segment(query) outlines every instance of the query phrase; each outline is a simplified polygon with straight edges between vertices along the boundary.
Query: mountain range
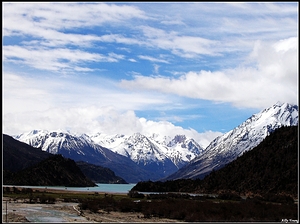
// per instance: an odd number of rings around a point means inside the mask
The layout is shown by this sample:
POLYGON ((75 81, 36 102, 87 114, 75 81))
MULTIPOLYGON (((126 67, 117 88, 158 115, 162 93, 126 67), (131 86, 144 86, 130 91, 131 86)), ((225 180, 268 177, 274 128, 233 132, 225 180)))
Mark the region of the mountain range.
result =
POLYGON ((146 136, 139 133, 130 136, 121 134, 109 135, 101 133, 91 136, 85 134, 77 135, 62 131, 52 131, 36 130, 13 137, 18 140, 24 142, 30 145, 53 154, 61 154, 65 157, 109 168, 129 183, 135 183, 146 180, 166 180, 186 178, 202 178, 212 171, 221 168, 243 154, 243 153, 252 149, 277 128, 284 126, 293 126, 298 125, 298 106, 285 103, 276 103, 276 104, 253 115, 240 125, 228 132, 216 138, 204 149, 194 140, 183 135, 169 136, 161 136, 157 134, 146 136))
POLYGON ((54 154, 60 154, 67 158, 73 159, 76 161, 84 161, 91 164, 98 165, 109 168, 129 183, 136 183, 145 180, 157 180, 167 176, 173 173, 201 153, 204 149, 192 139, 188 139, 183 135, 178 135, 173 138, 164 136, 163 138, 157 135, 153 135, 149 137, 137 133, 131 136, 120 135, 110 136, 102 134, 98 134, 90 137, 85 134, 79 135, 75 135, 67 132, 57 131, 34 130, 28 133, 24 133, 15 137, 18 140, 47 152, 54 154))
POLYGON ((227 164, 223 167, 215 171, 210 172, 204 179, 180 179, 172 180, 151 182, 153 181, 138 182, 131 190, 132 192, 136 191, 141 192, 186 192, 200 194, 214 194, 226 196, 227 198, 233 196, 263 197, 266 201, 281 202, 290 202, 294 203, 294 200, 289 200, 288 196, 298 201, 298 158, 299 154, 298 143, 298 126, 283 126, 270 133, 263 141, 251 150, 246 152, 235 160, 227 164))
POLYGON ((298 125, 298 106, 285 103, 277 103, 270 107, 258 113, 253 115, 241 124, 232 130, 218 137, 211 142, 202 154, 197 157, 184 167, 163 180, 186 179, 190 178, 193 179, 199 178, 201 179, 214 170, 220 169, 221 168, 243 154, 243 153, 252 149, 265 139, 269 135, 278 128, 284 126, 294 126, 298 125))
POLYGON ((95 186, 95 183, 127 183, 125 180, 115 175, 113 171, 107 168, 90 164, 82 161, 75 162, 73 159, 64 158, 60 155, 55 155, 29 145, 19 141, 10 136, 3 134, 3 145, 2 149, 3 161, 3 183, 11 185, 26 185, 37 186, 41 185, 46 186, 95 186))

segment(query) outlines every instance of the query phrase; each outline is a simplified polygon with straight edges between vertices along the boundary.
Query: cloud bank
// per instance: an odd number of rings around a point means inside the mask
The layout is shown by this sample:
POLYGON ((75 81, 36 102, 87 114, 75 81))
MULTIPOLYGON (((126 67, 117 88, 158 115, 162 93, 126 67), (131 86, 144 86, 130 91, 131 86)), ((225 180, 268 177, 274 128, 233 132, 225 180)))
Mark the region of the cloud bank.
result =
MULTIPOLYGON (((251 108, 262 109, 280 101, 298 104, 298 7, 297 3, 206 3, 199 2, 187 3, 101 3, 97 2, 57 3, 3 3, 3 133, 16 134, 34 129, 66 129, 80 133, 85 132, 126 133, 139 132, 147 134, 155 131, 164 134, 183 133, 200 141, 204 145, 221 133, 207 131, 198 134, 194 129, 207 130, 202 127, 204 118, 206 124, 219 123, 223 114, 227 112, 226 121, 231 123, 242 116, 231 114, 233 108, 251 108), (187 128, 178 127, 167 121, 182 122, 187 128), (214 118, 210 118, 211 112, 217 109, 214 118), (214 107, 215 103, 225 106, 214 107), (146 115, 140 117, 135 114, 146 115)), ((219 125, 218 130, 225 130, 219 125)), ((234 110, 237 114, 242 110, 234 110)))
POLYGON ((159 134, 163 136, 168 136, 173 137, 182 134, 197 141, 204 149, 213 139, 222 134, 221 132, 216 132, 208 131, 200 133, 193 129, 185 129, 166 121, 160 121, 158 122, 137 117, 133 111, 125 111, 123 114, 111 107, 81 107, 79 108, 55 108, 44 111, 33 111, 20 113, 8 114, 4 115, 4 119, 8 121, 9 127, 4 126, 5 132, 3 133, 12 133, 19 134, 33 130, 47 130, 51 131, 60 130, 69 131, 75 134, 84 134, 92 135, 98 133, 103 133, 111 135, 116 134, 116 133, 130 135, 136 133, 140 133, 149 136, 153 134, 159 134), (27 120, 28 121, 24 124, 23 120, 27 120))
POLYGON ((123 80, 119 83, 122 87, 134 90, 137 88, 152 90, 193 98, 201 99, 230 103, 237 107, 263 108, 278 101, 293 103, 298 104, 298 37, 293 37, 270 44, 259 41, 255 44, 254 48, 245 62, 236 68, 217 71, 209 71, 189 72, 177 78, 160 76, 145 76, 139 75, 135 76, 133 80, 123 80))

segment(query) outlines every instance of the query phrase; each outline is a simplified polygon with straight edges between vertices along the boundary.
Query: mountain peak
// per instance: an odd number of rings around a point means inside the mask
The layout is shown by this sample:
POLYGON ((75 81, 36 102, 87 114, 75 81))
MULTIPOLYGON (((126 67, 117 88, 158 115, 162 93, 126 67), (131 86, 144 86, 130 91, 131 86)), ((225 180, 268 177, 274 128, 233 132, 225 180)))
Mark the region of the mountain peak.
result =
POLYGON ((298 125, 298 106, 286 103, 277 102, 276 104, 253 115, 241 124, 232 130, 218 137, 211 142, 204 152, 191 161, 187 166, 165 179, 202 178, 213 170, 219 169, 243 154, 245 151, 249 151, 255 147, 261 142, 271 133, 276 129, 285 126, 294 126, 298 125))

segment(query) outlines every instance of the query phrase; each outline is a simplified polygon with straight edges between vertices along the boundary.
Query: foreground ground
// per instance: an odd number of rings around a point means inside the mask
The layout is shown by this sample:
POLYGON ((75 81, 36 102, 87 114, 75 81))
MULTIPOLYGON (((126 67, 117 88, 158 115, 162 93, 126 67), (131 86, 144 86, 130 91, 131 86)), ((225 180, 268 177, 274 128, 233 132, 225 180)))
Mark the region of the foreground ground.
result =
MULTIPOLYGON (((2 223, 9 222, 32 222, 25 218, 36 210, 36 209, 41 207, 41 210, 46 210, 59 211, 61 215, 59 216, 61 217, 60 222, 108 222, 144 222, 176 222, 176 220, 166 219, 161 219, 154 217, 147 219, 143 218, 143 214, 139 213, 132 213, 112 212, 108 213, 100 210, 99 213, 93 213, 89 211, 83 211, 80 215, 77 211, 78 207, 75 203, 57 202, 54 204, 31 204, 20 202, 12 202, 8 203, 8 215, 6 218, 6 203, 4 200, 2 206, 3 206, 2 212, 3 216, 2 219, 2 223)), ((48 217, 48 220, 44 221, 49 222, 50 217, 48 217)), ((44 216, 43 212, 41 212, 40 215, 44 216)), ((9 200, 9 198, 3 198, 5 200, 9 200)), ((35 214, 38 216, 39 214, 35 214)), ((54 222, 57 220, 53 220, 54 222)), ((30 215, 33 216, 33 214, 30 215)))
POLYGON ((3 189, 2 216, 3 222, 66 222, 121 222, 125 223, 150 222, 189 222, 202 221, 215 222, 219 221, 224 222, 248 221, 252 222, 259 221, 264 221, 279 222, 284 219, 290 220, 294 222, 298 222, 298 203, 290 200, 291 198, 278 202, 263 201, 258 198, 243 199, 227 198, 231 195, 226 195, 226 200, 219 195, 217 198, 193 197, 183 194, 155 194, 140 198, 141 194, 109 194, 97 192, 78 192, 65 190, 41 189, 25 189, 12 187, 10 188, 5 187, 3 189))
MULTIPOLYGON (((53 204, 27 203, 22 199, 15 199, 11 197, 2 197, 2 223, 9 222, 76 222, 81 223, 85 222, 89 223, 96 222, 126 222, 130 223, 135 222, 177 222, 177 220, 153 217, 149 218, 144 218, 144 214, 135 212, 133 213, 116 212, 114 211, 108 212, 100 210, 99 209, 98 213, 94 213, 88 210, 80 210, 78 204, 79 203, 69 202, 57 201, 53 204)), ((67 191, 52 190, 48 189, 47 192, 55 193, 57 194, 62 193, 66 193, 67 191)), ((82 192, 68 191, 69 194, 77 194, 75 193, 85 194, 82 192)))

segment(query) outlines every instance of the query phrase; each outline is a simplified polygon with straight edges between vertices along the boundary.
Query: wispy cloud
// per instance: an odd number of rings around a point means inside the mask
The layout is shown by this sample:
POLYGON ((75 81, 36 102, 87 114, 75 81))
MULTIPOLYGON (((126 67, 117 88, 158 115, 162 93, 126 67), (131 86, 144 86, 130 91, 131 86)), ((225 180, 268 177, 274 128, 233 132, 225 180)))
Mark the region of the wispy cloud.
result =
POLYGON ((167 63, 169 63, 167 60, 156 58, 150 56, 142 55, 137 56, 141 59, 146 60, 148 60, 152 62, 167 63))
MULTIPOLYGON (((192 135, 197 130, 210 130, 202 127, 204 116, 209 123, 214 123, 201 107, 207 100, 212 107, 219 102, 236 107, 264 108, 278 101, 297 103, 298 95, 298 3, 274 3, 172 2, 125 3, 119 2, 29 3, 2 3, 3 9, 3 97, 4 131, 14 133, 33 128, 50 129, 57 125, 80 131, 104 130, 125 132, 158 130, 162 132, 183 131, 192 135), (185 124, 185 129, 174 125, 170 122, 185 124), (138 118, 135 113, 146 114, 145 118, 138 118)), ((208 131, 200 137, 210 139, 215 134, 208 131)), ((237 116, 231 119, 225 122, 236 122, 237 116)), ((215 118, 222 116, 216 112, 215 118)), ((222 126, 216 130, 223 130, 222 126)))
POLYGON ((213 51, 216 49, 211 47, 212 45, 216 45, 217 41, 207 39, 200 37, 193 36, 181 35, 174 31, 168 32, 164 30, 151 27, 147 26, 142 26, 141 29, 144 35, 147 39, 147 43, 153 46, 160 47, 158 48, 169 50, 173 53, 180 56, 185 57, 192 57, 198 55, 206 54, 209 55, 213 55, 217 53, 213 51))
POLYGON ((84 51, 78 50, 72 50, 64 48, 47 49, 38 47, 39 48, 32 47, 10 46, 3 46, 3 54, 5 61, 25 64, 31 67, 39 69, 58 71, 65 69, 68 69, 72 71, 74 67, 78 70, 79 69, 86 69, 83 67, 78 66, 83 62, 116 62, 124 58, 124 56, 111 53, 106 56, 99 54, 93 53, 89 53, 84 51))
POLYGON ((298 61, 297 56, 298 42, 298 38, 290 38, 270 45, 266 43, 259 42, 249 56, 248 60, 254 64, 254 66, 244 66, 226 70, 213 72, 208 71, 190 72, 177 78, 173 78, 158 76, 159 77, 136 76, 134 80, 122 80, 120 85, 130 89, 134 86, 143 89, 150 89, 163 92, 175 94, 192 98, 196 98, 224 102, 229 102, 238 107, 253 107, 262 108, 266 105, 270 105, 279 100, 285 102, 297 103, 297 84, 298 74, 297 65, 298 61))
POLYGON ((123 113, 110 107, 98 107, 91 106, 87 107, 61 108, 54 108, 44 111, 39 111, 18 113, 5 115, 3 118, 11 123, 10 127, 5 127, 5 130, 9 132, 18 134, 36 129, 47 130, 71 130, 72 133, 80 134, 85 133, 91 135, 98 133, 115 134, 117 133, 130 135, 136 133, 140 133, 146 135, 159 134, 173 137, 176 135, 181 134, 185 135, 189 138, 195 139, 202 147, 206 147, 213 139, 222 134, 221 132, 214 132, 210 131, 199 133, 193 129, 185 129, 166 121, 158 121, 158 122, 137 117, 133 111, 129 110, 123 113), (28 121, 25 125, 22 125, 24 118, 28 121))
POLYGON ((41 32, 36 33, 33 31, 47 31, 47 29, 54 30, 61 30, 62 33, 65 30, 76 28, 85 27, 98 26, 105 23, 120 23, 124 24, 127 20, 134 19, 147 19, 146 13, 134 6, 130 6, 126 4, 87 3, 16 3, 5 3, 3 13, 4 19, 4 35, 20 35, 27 34, 39 36, 41 32))
POLYGON ((115 83, 106 78, 87 76, 63 76, 59 77, 52 75, 45 75, 39 79, 35 75, 31 77, 26 77, 6 72, 3 78, 4 84, 4 105, 7 113, 27 111, 44 111, 53 108, 60 108, 81 107, 79 106, 85 107, 92 105, 100 107, 111 106, 120 111, 133 110, 141 110, 150 106, 154 108, 163 105, 169 104, 172 100, 160 94, 146 93, 137 93, 125 91, 117 88, 115 83))

